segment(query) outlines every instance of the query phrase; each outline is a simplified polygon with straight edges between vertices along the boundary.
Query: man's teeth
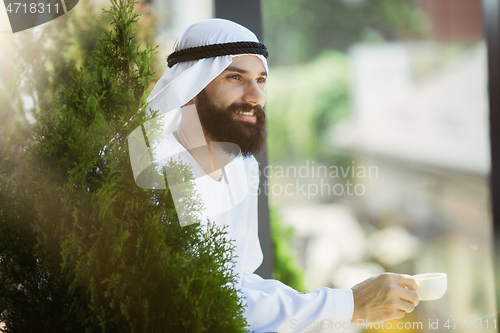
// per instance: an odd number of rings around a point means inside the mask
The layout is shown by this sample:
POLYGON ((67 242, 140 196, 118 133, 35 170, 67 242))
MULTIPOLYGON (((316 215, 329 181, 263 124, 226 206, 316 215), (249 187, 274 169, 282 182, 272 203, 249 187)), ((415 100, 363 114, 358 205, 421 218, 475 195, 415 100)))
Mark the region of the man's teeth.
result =
POLYGON ((251 116, 255 115, 254 114, 254 111, 245 112, 239 111, 235 112, 242 115, 251 116))

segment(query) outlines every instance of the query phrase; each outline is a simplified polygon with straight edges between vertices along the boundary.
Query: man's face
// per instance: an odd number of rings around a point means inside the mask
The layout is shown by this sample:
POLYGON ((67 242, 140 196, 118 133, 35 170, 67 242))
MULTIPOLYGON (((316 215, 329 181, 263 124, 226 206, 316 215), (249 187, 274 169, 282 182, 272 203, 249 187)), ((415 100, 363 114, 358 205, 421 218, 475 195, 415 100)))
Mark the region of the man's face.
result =
POLYGON ((239 146, 244 156, 255 155, 264 147, 266 135, 264 107, 265 99, 265 89, 267 74, 262 62, 257 56, 244 55, 233 58, 231 65, 209 84, 205 88, 194 100, 204 132, 210 139, 216 142, 232 142, 239 146))

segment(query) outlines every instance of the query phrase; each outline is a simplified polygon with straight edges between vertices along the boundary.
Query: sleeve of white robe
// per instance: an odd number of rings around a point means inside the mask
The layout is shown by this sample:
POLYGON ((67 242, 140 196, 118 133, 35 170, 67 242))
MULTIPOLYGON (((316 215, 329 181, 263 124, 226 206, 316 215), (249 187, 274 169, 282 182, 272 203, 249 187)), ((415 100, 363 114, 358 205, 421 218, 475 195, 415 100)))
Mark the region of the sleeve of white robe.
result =
MULTIPOLYGON (((248 237, 246 244, 241 289, 247 305, 245 309, 245 316, 250 326, 250 332, 302 332, 306 326, 321 322, 328 327, 328 332, 336 332, 335 327, 341 328, 338 331, 345 331, 346 326, 350 325, 353 313, 354 305, 352 291, 348 289, 335 289, 320 287, 309 293, 301 294, 292 288, 276 280, 270 279, 264 279, 253 273, 262 263, 263 257, 258 236, 257 190, 249 190, 247 233, 248 237)), ((255 171, 250 176, 248 181, 255 181, 255 171)), ((255 165, 250 168, 255 170, 255 165)), ((258 182, 258 172, 256 176, 258 182)))

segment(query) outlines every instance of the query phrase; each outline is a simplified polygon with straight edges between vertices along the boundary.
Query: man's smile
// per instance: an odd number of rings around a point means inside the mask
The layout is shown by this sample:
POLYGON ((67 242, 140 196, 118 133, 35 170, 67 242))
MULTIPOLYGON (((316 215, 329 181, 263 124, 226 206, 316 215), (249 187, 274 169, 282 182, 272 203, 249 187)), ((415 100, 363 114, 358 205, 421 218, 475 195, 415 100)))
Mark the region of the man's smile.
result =
POLYGON ((252 110, 247 112, 240 111, 236 111, 236 113, 242 120, 247 121, 254 123, 257 121, 256 118, 255 112, 256 111, 252 110))

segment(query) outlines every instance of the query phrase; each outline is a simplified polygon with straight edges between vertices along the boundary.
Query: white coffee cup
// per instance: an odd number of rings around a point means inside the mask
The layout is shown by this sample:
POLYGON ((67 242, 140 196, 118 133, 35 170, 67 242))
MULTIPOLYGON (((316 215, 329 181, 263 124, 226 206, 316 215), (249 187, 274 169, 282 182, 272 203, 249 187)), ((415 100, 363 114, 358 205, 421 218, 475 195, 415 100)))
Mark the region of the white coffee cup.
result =
POLYGON ((426 274, 413 275, 412 277, 416 282, 418 286, 417 292, 419 299, 424 301, 429 300, 435 300, 439 299, 446 293, 447 289, 447 275, 444 273, 430 273, 426 274))

